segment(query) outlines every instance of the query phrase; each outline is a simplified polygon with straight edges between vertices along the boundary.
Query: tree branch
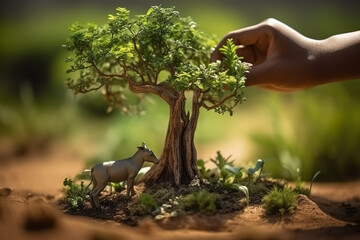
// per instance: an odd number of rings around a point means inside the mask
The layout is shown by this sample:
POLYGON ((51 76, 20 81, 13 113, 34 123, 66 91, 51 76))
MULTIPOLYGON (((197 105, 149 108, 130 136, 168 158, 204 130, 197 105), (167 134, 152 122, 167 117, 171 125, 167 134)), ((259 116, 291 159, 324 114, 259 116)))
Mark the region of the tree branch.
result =
MULTIPOLYGON (((106 82, 104 82, 99 85, 99 86, 84 90, 76 90, 77 93, 83 93, 81 94, 87 93, 89 92, 98 90, 106 84, 106 82)), ((108 79, 111 80, 111 78, 108 79)))
POLYGON ((157 85, 153 84, 149 84, 143 85, 145 84, 139 84, 134 81, 130 81, 132 82, 129 82, 129 89, 134 93, 153 93, 157 95, 167 102, 170 106, 173 105, 178 96, 178 93, 173 89, 169 89, 170 86, 167 86, 159 84, 157 85))
MULTIPOLYGON (((147 63, 146 63, 142 57, 142 56, 138 48, 137 47, 135 37, 135 35, 132 40, 133 41, 134 49, 138 56, 140 64, 142 65, 144 69, 149 70, 148 67, 147 63)), ((150 74, 148 72, 147 74, 148 82, 153 82, 150 74)))
POLYGON ((124 73, 120 74, 108 74, 104 73, 99 69, 95 63, 92 63, 93 66, 97 72, 100 76, 107 77, 111 78, 116 77, 124 78, 124 74, 126 73, 124 68, 124 73))
POLYGON ((145 84, 145 80, 142 74, 137 70, 136 66, 132 63, 130 67, 128 68, 131 69, 133 71, 141 78, 143 84, 144 82, 145 84))
MULTIPOLYGON (((134 93, 153 93, 157 95, 163 99, 170 105, 172 105, 178 96, 178 94, 175 89, 174 89, 166 84, 162 83, 158 84, 154 84, 150 83, 151 84, 138 83, 133 79, 129 78, 127 75, 126 66, 124 66, 119 63, 123 68, 124 73, 120 74, 107 74, 102 72, 96 65, 97 64, 92 63, 94 67, 100 76, 109 77, 110 79, 114 77, 117 77, 122 78, 126 81, 127 81, 129 85, 129 89, 134 93)), ((104 82, 101 86, 97 87, 97 89, 99 89, 106 83, 104 82)))
MULTIPOLYGON (((237 94, 233 93, 231 94, 226 97, 225 97, 219 101, 215 104, 211 105, 213 106, 208 106, 205 102, 205 101, 209 101, 208 99, 203 99, 203 101, 201 101, 201 106, 208 110, 210 110, 220 106, 225 103, 225 102, 231 98, 237 96, 235 95, 237 94)), ((210 101, 212 103, 215 101, 210 101)))

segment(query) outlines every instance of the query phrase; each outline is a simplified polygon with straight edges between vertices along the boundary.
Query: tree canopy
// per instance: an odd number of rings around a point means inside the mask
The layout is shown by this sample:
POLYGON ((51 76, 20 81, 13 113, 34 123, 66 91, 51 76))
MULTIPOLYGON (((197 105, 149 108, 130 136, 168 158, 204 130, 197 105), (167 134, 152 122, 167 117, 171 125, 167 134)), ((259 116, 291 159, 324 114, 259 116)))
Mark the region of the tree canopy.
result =
POLYGON ((190 91, 197 92, 198 104, 208 110, 212 109, 221 114, 228 112, 232 115, 234 106, 245 99, 242 91, 245 81, 245 72, 249 70, 250 64, 244 63, 236 54, 236 47, 230 39, 220 50, 224 56, 221 61, 210 63, 209 59, 212 49, 216 45, 213 40, 197 29, 197 25, 190 17, 182 18, 174 8, 164 8, 156 6, 149 8, 146 14, 130 18, 130 12, 124 8, 117 8, 115 15, 109 15, 107 23, 103 26, 92 24, 82 25, 78 23, 73 24, 70 28, 71 33, 65 47, 73 54, 66 59, 70 64, 70 68, 66 72, 71 73, 67 83, 68 87, 76 93, 84 93, 101 89, 111 108, 118 108, 126 112, 132 109, 129 105, 127 90, 137 94, 148 93, 154 93, 171 105, 181 92, 190 91))

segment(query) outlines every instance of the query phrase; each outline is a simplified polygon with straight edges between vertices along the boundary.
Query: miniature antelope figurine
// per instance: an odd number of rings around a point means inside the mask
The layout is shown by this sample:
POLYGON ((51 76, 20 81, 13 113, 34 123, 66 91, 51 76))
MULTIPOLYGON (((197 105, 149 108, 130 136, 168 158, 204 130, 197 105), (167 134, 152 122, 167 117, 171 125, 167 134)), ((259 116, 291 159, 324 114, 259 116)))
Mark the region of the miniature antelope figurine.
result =
POLYGON ((126 195, 127 197, 135 195, 134 184, 135 177, 136 177, 144 162, 144 161, 151 162, 157 164, 159 161, 152 151, 145 146, 147 145, 143 142, 141 147, 138 147, 138 151, 131 157, 126 159, 114 161, 103 162, 96 165, 91 169, 91 181, 89 185, 93 182, 93 188, 90 193, 90 199, 92 207, 100 207, 99 199, 99 195, 107 185, 110 182, 118 182, 127 181, 127 191, 126 195))

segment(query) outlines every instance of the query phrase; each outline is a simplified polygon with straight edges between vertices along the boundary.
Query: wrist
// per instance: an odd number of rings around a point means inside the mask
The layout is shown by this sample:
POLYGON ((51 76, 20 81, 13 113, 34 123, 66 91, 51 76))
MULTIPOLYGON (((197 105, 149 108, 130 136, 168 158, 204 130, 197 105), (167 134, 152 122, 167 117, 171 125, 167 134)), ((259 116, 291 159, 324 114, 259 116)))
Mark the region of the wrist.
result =
POLYGON ((358 68, 358 63, 360 60, 360 32, 359 32, 336 35, 320 41, 315 41, 314 47, 310 56, 311 62, 311 71, 314 78, 314 82, 317 85, 334 82, 355 79, 360 78, 360 72, 358 68))

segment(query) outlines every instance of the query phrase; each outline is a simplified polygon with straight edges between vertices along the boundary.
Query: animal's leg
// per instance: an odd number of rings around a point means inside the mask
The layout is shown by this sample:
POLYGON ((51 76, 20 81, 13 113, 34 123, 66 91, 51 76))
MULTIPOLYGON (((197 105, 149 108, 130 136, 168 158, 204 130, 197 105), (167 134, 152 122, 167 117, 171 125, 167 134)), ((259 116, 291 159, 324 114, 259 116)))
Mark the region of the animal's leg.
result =
POLYGON ((130 197, 130 191, 132 195, 134 195, 133 192, 134 192, 133 187, 134 183, 134 179, 128 179, 127 184, 127 192, 126 196, 129 197, 130 197))
POLYGON ((136 193, 134 189, 135 181, 134 179, 132 185, 131 190, 131 194, 132 196, 136 195, 136 193))
POLYGON ((100 207, 99 196, 99 195, 104 188, 106 187, 108 182, 106 181, 102 181, 97 183, 99 184, 95 187, 91 193, 91 197, 92 196, 95 207, 100 207))
POLYGON ((90 200, 92 208, 99 207, 100 204, 99 203, 97 190, 97 186, 96 188, 92 188, 94 189, 90 192, 90 200))
POLYGON ((93 198, 94 190, 95 190, 97 186, 97 182, 95 178, 92 177, 93 185, 92 191, 91 189, 89 196, 90 197, 90 201, 92 208, 96 207, 95 205, 94 196, 93 198))
POLYGON ((98 196, 95 191, 97 190, 95 188, 90 194, 90 200, 92 208, 98 207, 100 206, 98 198, 98 196))
POLYGON ((93 209, 95 206, 95 204, 92 192, 92 190, 89 195, 90 198, 90 202, 93 209))
POLYGON ((109 184, 110 188, 109 192, 110 190, 109 195, 112 195, 113 191, 113 188, 110 182, 109 184))

